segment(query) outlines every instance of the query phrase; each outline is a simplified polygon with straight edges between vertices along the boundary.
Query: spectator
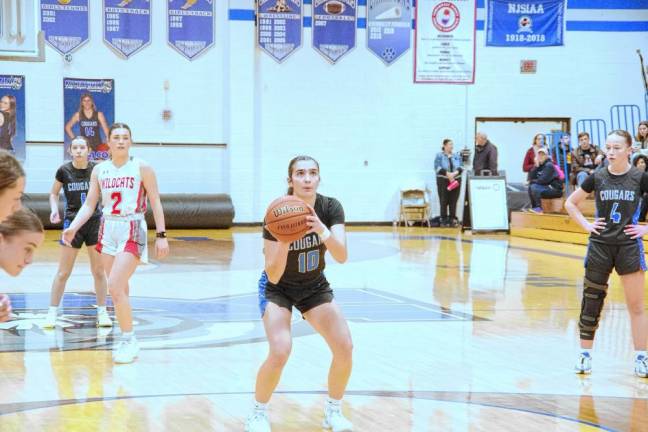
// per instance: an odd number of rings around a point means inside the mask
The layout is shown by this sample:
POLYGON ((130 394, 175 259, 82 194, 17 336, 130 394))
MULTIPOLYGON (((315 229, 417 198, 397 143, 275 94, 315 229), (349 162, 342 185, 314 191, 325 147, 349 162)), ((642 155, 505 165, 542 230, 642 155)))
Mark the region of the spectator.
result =
POLYGON ((566 169, 565 173, 571 173, 572 163, 572 151, 570 143, 571 139, 569 133, 563 133, 561 137, 558 145, 554 151, 552 155, 552 160, 554 164, 562 169, 566 169))
MULTIPOLYGON (((544 134, 538 133, 534 137, 531 147, 527 151, 524 158, 523 163, 523 172, 530 173, 532 169, 538 166, 538 162, 536 157, 538 149, 543 148, 545 140, 544 134)), ((527 174, 527 178, 529 177, 527 174)))
POLYGON ((478 132, 475 137, 475 154, 473 160, 473 169, 474 175, 484 175, 483 171, 488 170, 491 175, 498 175, 497 164, 497 149, 495 145, 489 141, 487 135, 482 132, 478 132))
POLYGON ((531 203, 531 212, 542 214, 543 212, 541 205, 541 198, 558 198, 562 196, 563 190, 563 185, 555 168, 549 157, 549 153, 547 148, 543 147, 538 150, 537 158, 538 160, 538 166, 532 169, 530 176, 530 182, 528 191, 531 203))
POLYGON ((596 168, 601 165, 604 157, 603 152, 594 145, 590 143, 590 135, 586 132, 581 132, 578 135, 579 146, 574 150, 572 161, 572 170, 576 184, 576 185, 580 186, 581 184, 589 174, 593 173, 596 168))
POLYGON ((441 226, 448 227, 452 227, 456 226, 456 206, 459 195, 460 188, 458 187, 462 170, 462 160, 459 153, 453 153, 453 141, 449 139, 443 139, 442 150, 436 155, 434 165, 440 205, 440 220, 441 226))
POLYGON ((635 151, 648 155, 648 121, 641 121, 638 126, 637 133, 635 137, 636 142, 634 146, 635 151))
MULTIPOLYGON (((644 172, 648 171, 648 156, 640 153, 633 159, 633 165, 640 170, 644 172)), ((638 221, 645 222, 648 211, 648 194, 644 193, 642 197, 640 211, 638 221)))

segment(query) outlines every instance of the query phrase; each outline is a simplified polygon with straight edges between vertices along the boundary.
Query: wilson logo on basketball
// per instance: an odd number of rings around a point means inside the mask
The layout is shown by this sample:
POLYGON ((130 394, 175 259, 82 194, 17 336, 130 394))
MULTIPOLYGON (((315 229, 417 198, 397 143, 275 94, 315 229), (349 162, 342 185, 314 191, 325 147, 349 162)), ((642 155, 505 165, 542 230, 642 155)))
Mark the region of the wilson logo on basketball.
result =
POLYGON ((284 206, 282 207, 276 208, 272 210, 273 216, 277 218, 278 217, 289 214, 296 213, 304 213, 308 211, 302 206, 284 206))

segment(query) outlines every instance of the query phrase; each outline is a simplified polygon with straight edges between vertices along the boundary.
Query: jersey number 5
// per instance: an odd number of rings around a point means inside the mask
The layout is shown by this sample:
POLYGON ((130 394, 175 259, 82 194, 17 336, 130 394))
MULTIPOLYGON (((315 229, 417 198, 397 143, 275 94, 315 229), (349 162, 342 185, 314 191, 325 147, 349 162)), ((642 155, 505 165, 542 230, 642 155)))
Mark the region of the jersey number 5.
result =
POLYGON ((122 199, 121 192, 114 192, 111 194, 111 198, 114 202, 112 208, 111 214, 114 215, 120 215, 121 211, 118 207, 118 206, 121 202, 122 199))
POLYGON ((617 211, 619 206, 619 202, 614 202, 611 210, 610 217, 613 223, 620 223, 621 219, 621 213, 617 211))
POLYGON ((298 269, 300 273, 304 273, 312 271, 318 268, 319 264, 319 256, 320 254, 319 249, 315 249, 308 252, 303 252, 299 254, 298 259, 298 269))

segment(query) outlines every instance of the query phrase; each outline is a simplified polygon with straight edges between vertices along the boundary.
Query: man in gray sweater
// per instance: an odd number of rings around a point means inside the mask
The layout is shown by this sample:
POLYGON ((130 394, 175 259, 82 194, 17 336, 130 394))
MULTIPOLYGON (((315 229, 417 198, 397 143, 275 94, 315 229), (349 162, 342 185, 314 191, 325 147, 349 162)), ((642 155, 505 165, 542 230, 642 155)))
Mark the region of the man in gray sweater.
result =
POLYGON ((494 144, 489 141, 487 135, 482 132, 477 132, 475 139, 475 152, 473 160, 473 171, 474 175, 482 175, 482 170, 489 170, 492 175, 498 175, 497 167, 498 163, 497 158, 498 158, 497 149, 494 144))

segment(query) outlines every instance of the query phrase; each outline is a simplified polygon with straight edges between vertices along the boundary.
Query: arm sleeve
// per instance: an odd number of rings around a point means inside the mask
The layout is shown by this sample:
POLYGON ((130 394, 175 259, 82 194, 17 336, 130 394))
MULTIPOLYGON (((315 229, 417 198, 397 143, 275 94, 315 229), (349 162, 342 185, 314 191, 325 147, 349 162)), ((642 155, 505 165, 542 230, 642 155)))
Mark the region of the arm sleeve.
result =
MULTIPOLYGON (((595 176, 594 174, 590 174, 583 182, 580 186, 585 192, 590 193, 594 191, 595 185, 595 176)), ((644 177, 642 177, 642 189, 643 187, 643 183, 644 177)), ((646 175, 645 173, 644 176, 646 175)))
POLYGON ((330 226, 341 224, 345 224, 345 216, 343 208, 341 204, 338 200, 333 198, 329 198, 329 204, 330 226))
POLYGON ((528 150, 523 161, 523 171, 525 172, 529 172, 533 169, 535 165, 533 159, 532 154, 530 154, 530 150, 529 152, 528 150))
POLYGON ((644 193, 648 193, 648 173, 643 173, 642 176, 640 186, 642 194, 644 193))

